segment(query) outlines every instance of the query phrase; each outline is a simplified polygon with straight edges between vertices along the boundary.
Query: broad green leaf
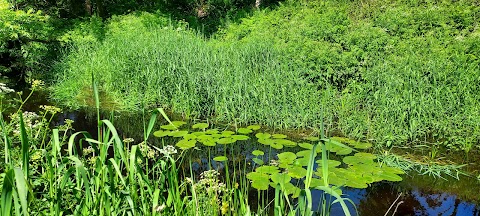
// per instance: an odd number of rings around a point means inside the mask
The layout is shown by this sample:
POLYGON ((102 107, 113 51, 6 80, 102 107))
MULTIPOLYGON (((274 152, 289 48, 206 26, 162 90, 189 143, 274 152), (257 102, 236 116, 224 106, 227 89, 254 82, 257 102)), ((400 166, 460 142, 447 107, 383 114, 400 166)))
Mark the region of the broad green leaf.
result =
POLYGON ((264 155, 264 152, 259 150, 255 150, 251 153, 256 156, 260 156, 264 155))
POLYGON ((179 141, 176 145, 178 147, 183 150, 189 149, 195 147, 196 141, 197 140, 189 140, 183 139, 179 141))
POLYGON ((205 123, 199 123, 195 124, 191 127, 194 129, 204 129, 208 128, 209 124, 205 123))
POLYGON ((272 136, 270 134, 266 133, 257 133, 255 136, 259 139, 268 139, 272 136))
POLYGON ((287 138, 287 136, 283 134, 274 134, 273 133, 272 138, 277 139, 283 139, 287 138))
POLYGON ((222 162, 224 161, 227 161, 229 159, 225 156, 218 156, 212 159, 215 161, 222 162))
POLYGON ((249 134, 253 132, 251 129, 245 128, 239 128, 237 131, 238 133, 243 134, 249 134))
POLYGON ((160 137, 158 138, 168 136, 171 134, 171 131, 167 131, 159 130, 157 131, 156 131, 152 134, 156 137, 160 137))
POLYGON ((188 131, 173 131, 172 133, 171 131, 171 136, 174 137, 182 137, 188 134, 188 131))
POLYGON ((258 125, 251 125, 247 127, 247 129, 254 130, 259 130, 261 127, 258 125))

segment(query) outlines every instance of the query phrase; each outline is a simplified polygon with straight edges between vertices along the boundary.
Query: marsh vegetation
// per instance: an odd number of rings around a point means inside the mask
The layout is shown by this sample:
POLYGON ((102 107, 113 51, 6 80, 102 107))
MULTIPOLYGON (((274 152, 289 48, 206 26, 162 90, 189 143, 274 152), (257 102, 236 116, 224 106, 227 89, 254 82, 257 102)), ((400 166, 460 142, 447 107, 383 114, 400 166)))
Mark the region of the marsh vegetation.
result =
POLYGON ((383 201, 382 207, 366 211, 353 194, 371 191, 381 197, 386 185, 398 187, 404 179, 420 186, 417 175, 434 178, 423 182, 451 181, 450 187, 438 186, 437 191, 456 194, 456 204, 444 214, 478 214, 478 198, 457 188, 466 178, 472 188, 480 186, 479 146, 480 138, 480 6, 477 1, 329 1, 151 1, 74 1, 70 2, 0 1, 0 72, 5 77, 0 86, 0 130, 2 149, 0 215, 330 215, 407 214, 435 214, 439 212, 417 200, 421 193, 398 190, 400 195, 383 201), (401 205, 411 205, 424 210, 403 211, 401 205), (79 110, 88 114, 89 118, 77 118, 79 110))

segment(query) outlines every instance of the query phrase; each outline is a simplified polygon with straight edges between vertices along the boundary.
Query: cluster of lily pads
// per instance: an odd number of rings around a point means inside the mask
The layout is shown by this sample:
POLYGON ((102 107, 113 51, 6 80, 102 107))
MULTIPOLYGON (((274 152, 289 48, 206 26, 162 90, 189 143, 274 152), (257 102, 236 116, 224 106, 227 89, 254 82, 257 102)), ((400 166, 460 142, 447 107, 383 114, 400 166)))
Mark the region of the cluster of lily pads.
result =
MULTIPOLYGON (((278 150, 288 147, 300 146, 300 150, 296 152, 287 151, 277 154, 275 163, 264 164, 264 152, 256 149, 251 153, 256 157, 252 159, 258 166, 254 172, 247 173, 247 177, 252 183, 252 187, 261 190, 266 190, 271 186, 281 185, 283 190, 295 197, 299 195, 301 182, 307 175, 306 167, 310 161, 315 161, 313 177, 309 186, 313 188, 324 185, 322 160, 319 156, 310 160, 315 143, 322 141, 317 137, 307 137, 301 142, 290 141, 285 134, 271 134, 264 132, 259 132, 255 134, 257 142, 278 150)), ((327 159, 328 183, 337 186, 345 186, 355 188, 367 188, 371 183, 382 181, 401 181, 399 174, 404 174, 403 170, 382 165, 375 160, 376 156, 372 154, 358 151, 369 149, 371 144, 340 137, 332 137, 321 142, 314 150, 318 153, 322 152, 323 145, 328 152, 335 154, 337 158, 343 157, 343 159, 327 159)), ((186 150, 195 147, 198 142, 206 146, 226 145, 234 143, 240 140, 247 140, 251 138, 249 135, 260 129, 260 125, 252 125, 247 127, 239 128, 235 131, 226 130, 210 129, 208 123, 198 123, 191 126, 194 132, 184 129, 179 129, 187 123, 180 121, 174 121, 170 124, 161 126, 161 130, 155 131, 153 136, 160 137, 173 137, 182 138, 175 144, 179 149, 186 150)), ((227 161, 227 156, 218 156, 213 159, 219 161, 227 161)))

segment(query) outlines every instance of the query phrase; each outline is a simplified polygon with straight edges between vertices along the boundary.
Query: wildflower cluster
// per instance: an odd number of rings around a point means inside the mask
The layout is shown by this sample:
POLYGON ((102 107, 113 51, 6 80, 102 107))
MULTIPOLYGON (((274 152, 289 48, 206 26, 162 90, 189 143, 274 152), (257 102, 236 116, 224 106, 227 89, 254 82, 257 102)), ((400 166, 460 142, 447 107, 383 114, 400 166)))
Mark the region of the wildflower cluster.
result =
POLYGON ((51 113, 52 115, 58 113, 62 111, 60 108, 53 106, 45 105, 41 105, 40 108, 46 112, 44 113, 51 113))
POLYGON ((158 151, 165 156, 170 156, 177 153, 177 152, 176 148, 170 145, 166 145, 168 146, 165 146, 161 149, 158 151))
POLYGON ((154 159, 157 155, 158 157, 158 152, 150 147, 144 142, 141 142, 139 145, 140 152, 141 152, 143 156, 148 158, 150 159, 154 159))
MULTIPOLYGON (((30 112, 26 111, 23 114, 23 118, 25 126, 27 130, 37 129, 41 127, 42 125, 41 117, 34 112, 30 112)), ((9 116, 12 120, 13 126, 14 127, 13 131, 14 135, 18 136, 20 133, 20 118, 18 113, 15 113, 9 116)))
POLYGON ((203 172, 200 176, 200 180, 192 186, 197 195, 199 202, 202 206, 200 207, 206 211, 204 215, 213 215, 213 213, 207 210, 216 210, 220 209, 221 214, 225 214, 229 209, 228 199, 233 192, 233 189, 228 189, 226 185, 219 180, 219 173, 215 170, 209 170, 203 172), (212 206, 217 206, 218 208, 211 209, 212 206))
POLYGON ((5 94, 15 92, 14 90, 7 87, 6 84, 2 83, 0 83, 0 94, 5 94))

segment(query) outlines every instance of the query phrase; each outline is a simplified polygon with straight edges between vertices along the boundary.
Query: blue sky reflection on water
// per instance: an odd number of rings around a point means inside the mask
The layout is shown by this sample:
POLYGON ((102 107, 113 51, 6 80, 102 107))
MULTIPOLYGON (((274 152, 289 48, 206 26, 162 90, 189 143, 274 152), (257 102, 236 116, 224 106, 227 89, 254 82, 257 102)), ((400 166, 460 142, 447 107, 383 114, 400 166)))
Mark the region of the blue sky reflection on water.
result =
MULTIPOLYGON (((480 206, 459 199, 454 195, 446 193, 427 193, 423 192, 417 188, 407 191, 403 190, 403 196, 397 201, 404 201, 399 206, 395 215, 405 216, 403 215, 428 216, 432 215, 439 216, 479 216, 480 206)), ((388 209, 398 196, 400 192, 387 185, 383 186, 382 185, 368 189, 355 189, 343 188, 344 196, 352 200, 355 204, 360 216, 373 216, 384 215, 388 209)), ((321 202, 322 192, 317 190, 312 191, 313 207, 316 210, 321 202)), ((344 215, 340 205, 333 204, 331 214, 333 216, 340 216, 344 215)), ((348 203, 352 215, 356 215, 354 207, 348 203)), ((391 216, 396 205, 395 205, 390 212, 391 216)))

